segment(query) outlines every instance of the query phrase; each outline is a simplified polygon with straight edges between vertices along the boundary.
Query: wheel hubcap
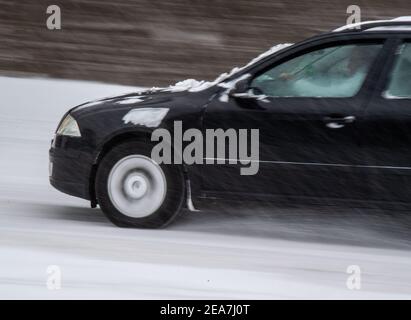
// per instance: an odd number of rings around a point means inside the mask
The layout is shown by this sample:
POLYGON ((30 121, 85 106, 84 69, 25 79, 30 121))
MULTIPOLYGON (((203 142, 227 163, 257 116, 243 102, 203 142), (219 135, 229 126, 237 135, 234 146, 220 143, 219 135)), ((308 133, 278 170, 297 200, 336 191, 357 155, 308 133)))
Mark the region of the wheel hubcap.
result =
POLYGON ((124 183, 124 190, 126 195, 131 198, 135 199, 139 199, 143 197, 147 192, 148 188, 148 183, 146 179, 143 175, 137 173, 135 174, 130 174, 126 179, 124 183))
POLYGON ((157 210, 163 203, 167 191, 166 179, 163 171, 159 165, 151 159, 145 156, 139 155, 132 155, 119 160, 114 166, 110 172, 108 182, 108 191, 110 199, 113 204, 118 211, 127 216, 135 218, 141 218, 149 216, 157 210))

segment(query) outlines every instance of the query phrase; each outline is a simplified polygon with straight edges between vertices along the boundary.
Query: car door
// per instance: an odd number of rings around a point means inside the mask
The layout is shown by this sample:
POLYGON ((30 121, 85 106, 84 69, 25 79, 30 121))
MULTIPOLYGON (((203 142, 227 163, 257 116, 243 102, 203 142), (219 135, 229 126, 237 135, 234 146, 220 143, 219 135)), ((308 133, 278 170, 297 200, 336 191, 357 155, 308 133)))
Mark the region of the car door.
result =
POLYGON ((227 101, 216 97, 207 108, 204 118, 204 128, 241 129, 259 129, 259 169, 257 174, 248 176, 240 175, 238 165, 209 165, 204 168, 202 185, 205 194, 221 193, 239 195, 294 196, 334 198, 364 198, 369 191, 361 166, 364 160, 360 139, 360 130, 358 123, 362 116, 367 98, 374 79, 374 69, 383 46, 383 39, 321 42, 300 48, 255 68, 251 73, 249 84, 253 96, 231 97, 227 101))
POLYGON ((375 92, 372 99, 367 107, 364 119, 364 147, 367 155, 369 184, 373 186, 370 197, 376 200, 401 201, 409 202, 411 198, 411 39, 392 40, 390 57, 386 62, 383 75, 375 92))

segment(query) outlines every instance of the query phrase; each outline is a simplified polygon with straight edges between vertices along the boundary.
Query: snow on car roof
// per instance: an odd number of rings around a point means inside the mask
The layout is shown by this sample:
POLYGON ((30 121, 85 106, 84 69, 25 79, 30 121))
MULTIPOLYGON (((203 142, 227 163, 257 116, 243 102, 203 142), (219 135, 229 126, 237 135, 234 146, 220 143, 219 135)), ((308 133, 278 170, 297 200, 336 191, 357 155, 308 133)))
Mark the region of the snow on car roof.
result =
MULTIPOLYGON (((399 17, 389 20, 381 20, 367 21, 351 24, 345 25, 334 30, 333 31, 333 32, 337 32, 346 31, 351 29, 355 29, 370 24, 382 23, 380 24, 391 22, 411 22, 411 16, 401 16, 403 17, 399 17)), ((411 29, 409 25, 405 25, 403 26, 376 26, 375 28, 371 28, 365 31, 396 30, 402 30, 406 29, 407 31, 411 29)))

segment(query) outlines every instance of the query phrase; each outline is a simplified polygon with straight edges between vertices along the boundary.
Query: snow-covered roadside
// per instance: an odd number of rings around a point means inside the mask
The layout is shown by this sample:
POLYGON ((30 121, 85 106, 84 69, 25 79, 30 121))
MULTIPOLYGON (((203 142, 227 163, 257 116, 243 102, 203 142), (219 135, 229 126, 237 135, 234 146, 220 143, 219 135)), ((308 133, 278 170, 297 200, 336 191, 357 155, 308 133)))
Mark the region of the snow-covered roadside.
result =
POLYGON ((406 243, 403 248, 391 249, 397 240, 385 237, 365 224, 375 220, 359 219, 351 212, 345 213, 362 223, 356 227, 351 227, 337 218, 328 225, 314 212, 306 216, 293 209, 280 212, 273 210, 273 216, 254 211, 240 216, 220 213, 193 213, 165 230, 124 230, 112 226, 98 210, 89 209, 87 202, 61 194, 48 185, 48 147, 57 123, 68 108, 89 100, 139 90, 135 88, 75 81, 43 79, 24 79, 0 77, 2 92, 0 105, 0 298, 45 298, 49 299, 74 298, 164 298, 168 299, 191 298, 221 299, 226 298, 326 298, 411 298, 411 256, 406 243), (62 273, 62 290, 50 291, 46 288, 47 268, 50 264, 60 266, 62 273), (349 265, 359 265, 362 271, 362 289, 358 291, 347 290, 346 283, 348 276, 346 270, 349 265), (352 237, 358 239, 379 248, 350 245, 352 237), (314 243, 317 239, 334 244, 314 243))

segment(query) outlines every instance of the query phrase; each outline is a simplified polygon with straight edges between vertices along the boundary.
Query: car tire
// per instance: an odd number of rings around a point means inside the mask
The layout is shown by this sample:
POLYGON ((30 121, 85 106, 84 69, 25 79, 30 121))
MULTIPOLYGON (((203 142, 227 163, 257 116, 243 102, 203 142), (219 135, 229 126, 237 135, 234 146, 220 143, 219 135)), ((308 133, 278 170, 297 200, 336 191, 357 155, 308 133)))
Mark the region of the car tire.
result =
POLYGON ((126 142, 112 148, 101 161, 97 169, 95 189, 97 201, 100 207, 109 220, 119 227, 144 228, 161 228, 167 226, 180 212, 184 203, 185 191, 184 174, 181 166, 170 164, 171 165, 158 164, 151 159, 151 146, 141 142, 126 142))

